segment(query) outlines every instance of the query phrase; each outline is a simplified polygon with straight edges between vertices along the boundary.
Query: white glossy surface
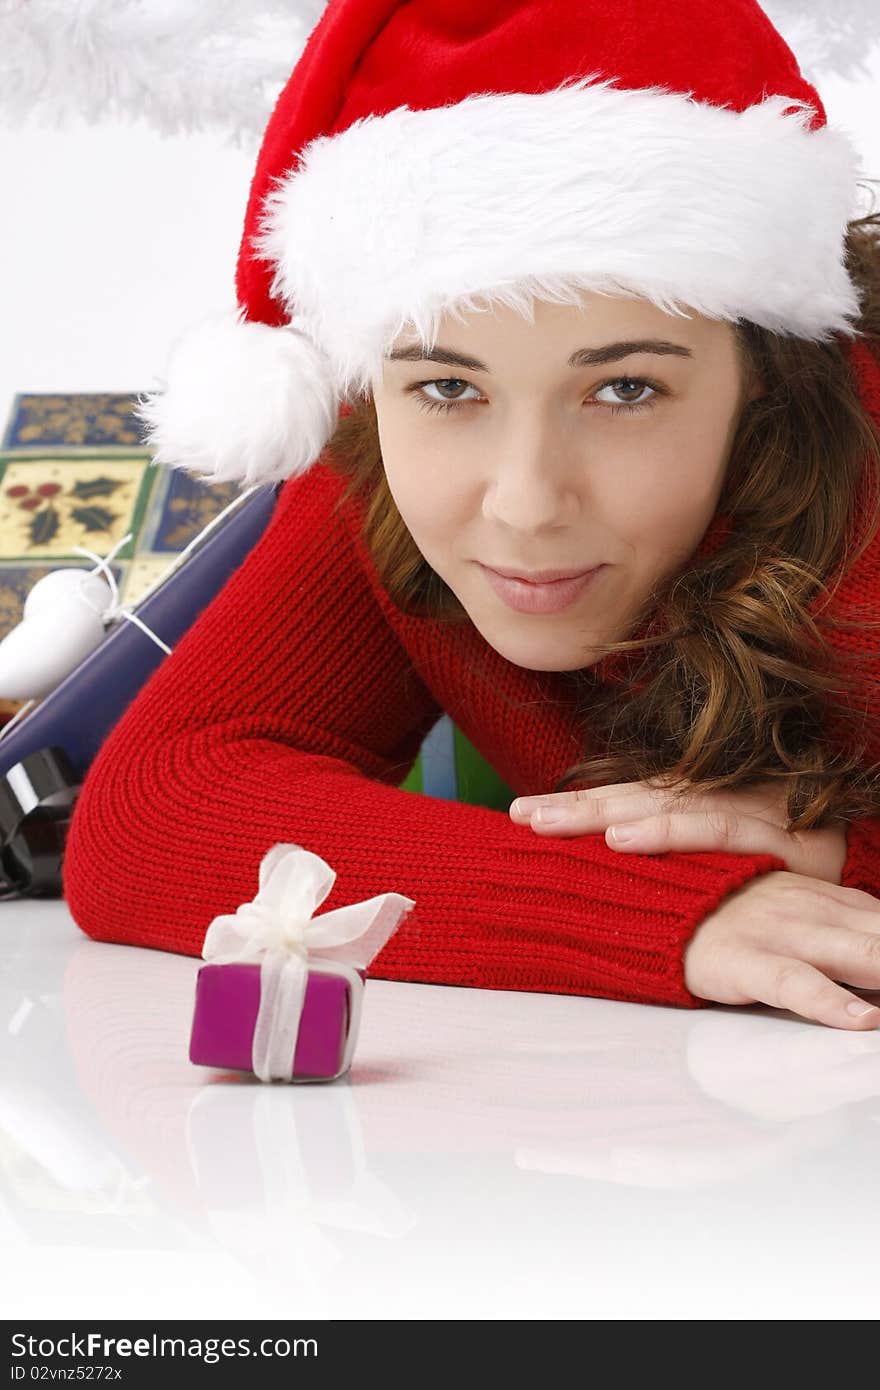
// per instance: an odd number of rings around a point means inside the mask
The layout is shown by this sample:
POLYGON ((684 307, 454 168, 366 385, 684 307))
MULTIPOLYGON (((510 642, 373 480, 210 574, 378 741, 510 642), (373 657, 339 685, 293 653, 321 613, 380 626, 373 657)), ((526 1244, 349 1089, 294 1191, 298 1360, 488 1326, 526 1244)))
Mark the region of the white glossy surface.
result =
POLYGON ((4 1317, 86 1317, 643 1318, 871 1318, 880 1311, 877 1268, 880 1155, 880 1034, 838 1031, 763 1008, 690 1011, 583 998, 368 981, 360 1036, 350 1076, 326 1085, 271 1085, 190 1065, 187 1054, 197 960, 88 941, 59 901, 9 901, 0 906, 0 1295, 4 1317))

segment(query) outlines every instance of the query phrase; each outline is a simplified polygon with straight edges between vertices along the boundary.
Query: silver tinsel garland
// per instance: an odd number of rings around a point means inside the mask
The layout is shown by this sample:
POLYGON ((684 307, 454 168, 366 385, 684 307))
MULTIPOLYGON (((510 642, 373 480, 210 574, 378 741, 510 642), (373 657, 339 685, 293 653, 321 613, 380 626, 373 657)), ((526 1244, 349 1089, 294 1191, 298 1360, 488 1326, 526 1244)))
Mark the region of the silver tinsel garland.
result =
MULTIPOLYGON (((258 144, 271 110, 327 0, 0 0, 0 124, 14 128, 28 121, 60 127, 73 120, 140 119, 167 135, 210 129, 243 148, 258 144)), ((803 73, 820 87, 822 72, 853 78, 866 75, 864 56, 880 38, 880 0, 764 0, 763 8, 797 55, 803 73)))
POLYGON ((27 121, 59 128, 77 119, 92 123, 115 118, 140 119, 167 136, 196 131, 218 131, 228 142, 247 149, 258 143, 272 108, 327 0, 0 0, 0 124, 15 128, 27 121))

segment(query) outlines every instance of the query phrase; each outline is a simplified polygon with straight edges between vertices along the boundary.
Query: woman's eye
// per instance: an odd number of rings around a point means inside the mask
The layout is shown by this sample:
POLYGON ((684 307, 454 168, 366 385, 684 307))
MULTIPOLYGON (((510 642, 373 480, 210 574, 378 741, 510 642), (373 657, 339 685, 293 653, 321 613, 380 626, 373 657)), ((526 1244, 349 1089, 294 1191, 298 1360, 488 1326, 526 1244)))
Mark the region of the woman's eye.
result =
POLYGON ((607 383, 598 390, 603 391, 610 390, 624 393, 625 399, 616 403, 608 402, 599 402, 605 405, 614 413, 620 410, 633 411, 654 405, 661 391, 645 379, 624 377, 612 382, 607 383), (636 398, 647 389, 653 393, 649 396, 641 399, 636 398), (636 396, 631 395, 634 387, 636 391, 636 396))
MULTIPOLYGON (((597 397, 602 392, 610 390, 619 394, 617 403, 598 400, 598 408, 606 410, 612 415, 620 412, 633 413, 653 406, 661 395, 666 394, 666 389, 646 379, 623 377, 604 383, 593 395, 597 397), (653 394, 644 399, 636 399, 647 390, 653 394), (619 398, 620 392, 629 397, 622 402, 619 398)), ((477 390, 471 384, 455 377, 418 382, 407 388, 414 396, 422 409, 428 411, 454 411, 472 403, 475 398, 462 396, 462 390, 477 390), (429 388, 454 392, 451 396, 436 396, 428 394, 429 388)))
POLYGON ((429 381, 417 383, 412 388, 421 407, 426 410, 447 410, 457 408, 461 396, 449 398, 429 396, 425 394, 428 387, 447 388, 469 388, 469 384, 459 379, 435 379, 429 381))

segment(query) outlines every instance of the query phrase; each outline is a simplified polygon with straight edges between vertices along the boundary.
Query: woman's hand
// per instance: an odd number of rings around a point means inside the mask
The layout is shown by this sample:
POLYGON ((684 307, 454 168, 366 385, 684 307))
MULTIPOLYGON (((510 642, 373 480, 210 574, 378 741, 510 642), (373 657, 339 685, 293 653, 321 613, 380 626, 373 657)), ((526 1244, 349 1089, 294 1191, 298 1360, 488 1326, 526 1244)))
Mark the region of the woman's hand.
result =
POLYGON ((670 798, 661 777, 656 783, 636 782, 517 798, 508 810, 512 820, 542 834, 569 836, 604 833, 608 847, 630 853, 656 854, 671 851, 723 851, 733 854, 770 853, 782 859, 790 871, 839 886, 847 852, 846 825, 797 832, 786 830, 786 793, 772 780, 745 789, 704 793, 694 789, 682 800, 670 798), (561 814, 557 820, 543 820, 537 813, 548 809, 561 814))
POLYGON ((870 991, 880 990, 880 902, 867 892, 784 871, 773 871, 752 879, 734 891, 699 925, 684 952, 684 979, 689 990, 698 997, 728 1005, 764 1003, 834 1027, 862 1030, 878 1027, 880 1010, 843 986, 870 991))

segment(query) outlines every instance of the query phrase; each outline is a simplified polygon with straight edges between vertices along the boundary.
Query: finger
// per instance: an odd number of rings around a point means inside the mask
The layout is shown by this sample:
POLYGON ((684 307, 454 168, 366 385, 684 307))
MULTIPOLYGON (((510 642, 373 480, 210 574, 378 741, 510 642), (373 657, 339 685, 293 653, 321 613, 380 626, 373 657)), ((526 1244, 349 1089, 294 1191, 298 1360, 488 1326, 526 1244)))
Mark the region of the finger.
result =
POLYGON ((854 988, 875 991, 880 990, 880 933, 874 934, 857 927, 835 926, 805 929, 800 949, 808 961, 837 981, 854 988))
POLYGON ((838 982, 856 989, 872 992, 880 991, 880 912, 868 913, 859 907, 851 908, 805 886, 802 891, 792 893, 790 905, 783 914, 777 912, 773 925, 772 947, 784 958, 793 957, 804 960, 838 982))
POLYGON ((509 808, 509 815, 516 821, 528 823, 537 808, 546 807, 564 809, 573 814, 580 814, 585 808, 605 806, 606 810, 611 802, 617 807, 632 803, 632 797, 640 797, 642 806, 657 808, 657 792, 651 794, 641 782, 605 786, 600 788, 576 789, 561 792, 519 797, 512 802, 509 808))
POLYGON ((698 812, 682 813, 665 813, 649 815, 633 824, 610 824, 606 833, 606 842, 613 848, 628 852, 657 853, 672 851, 718 851, 734 854, 768 853, 783 859, 792 871, 797 871, 803 861, 803 847, 797 835, 759 818, 727 810, 713 810, 704 808, 698 812))
POLYGON ((643 791, 625 798, 597 796, 592 800, 581 800, 576 803, 554 803, 534 808, 528 821, 533 830, 556 835, 579 835, 603 833, 611 823, 624 821, 629 822, 657 816, 660 812, 656 798, 643 791))
POLYGON ((862 913, 866 912, 876 915, 880 922, 880 899, 867 891, 829 882, 822 881, 823 892, 826 888, 831 896, 840 900, 843 906, 862 913))
MULTIPOLYGON (((607 785, 597 788, 578 788, 560 792, 517 797, 510 805, 509 814, 515 821, 527 823, 537 807, 546 806, 577 811, 583 804, 602 805, 607 814, 609 807, 623 806, 626 801, 638 796, 641 806, 655 807, 665 804, 663 798, 668 798, 671 804, 685 805, 690 798, 708 806, 723 807, 727 793, 707 793, 683 783, 676 791, 673 780, 663 773, 647 780, 607 785)), ((778 820, 783 816, 780 807, 782 793, 774 782, 766 781, 747 788, 737 788, 735 794, 738 809, 745 813, 778 820)))
POLYGON ((850 918, 849 913, 858 913, 857 925, 865 930, 873 930, 875 925, 880 926, 880 899, 868 892, 799 873, 790 873, 787 877, 791 893, 796 896, 794 914, 797 920, 802 920, 804 911, 814 910, 818 906, 820 911, 829 911, 834 908, 834 920, 842 925, 854 925, 850 918), (811 895, 805 900, 804 893, 811 895))
POLYGON ((743 984, 745 989, 758 1001, 834 1027, 852 1030, 875 1029, 880 1023, 880 1010, 829 978, 813 965, 803 960, 766 953, 763 958, 752 956, 754 964, 743 984))
MULTIPOLYGON (((846 940, 847 934, 866 942, 873 942, 862 947, 863 956, 870 967, 872 951, 880 969, 880 913, 869 913, 860 907, 851 908, 842 903, 828 899, 806 886, 805 893, 793 894, 789 907, 777 906, 772 928, 772 947, 777 954, 801 957, 820 968, 833 968, 836 980, 846 978, 838 972, 843 966, 852 967, 853 961, 859 958, 855 953, 855 942, 846 940), (845 950, 847 955, 836 954, 845 950)), ((863 988, 880 989, 880 984, 847 979, 847 983, 863 988)), ((759 944, 768 945, 768 940, 761 940, 759 944)))

